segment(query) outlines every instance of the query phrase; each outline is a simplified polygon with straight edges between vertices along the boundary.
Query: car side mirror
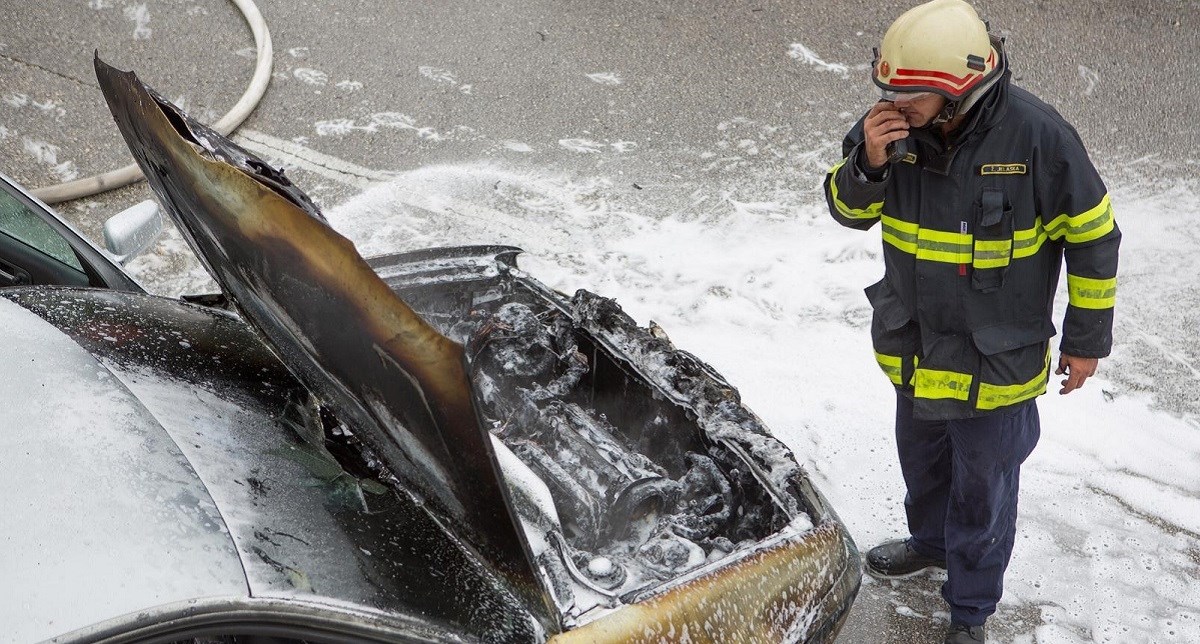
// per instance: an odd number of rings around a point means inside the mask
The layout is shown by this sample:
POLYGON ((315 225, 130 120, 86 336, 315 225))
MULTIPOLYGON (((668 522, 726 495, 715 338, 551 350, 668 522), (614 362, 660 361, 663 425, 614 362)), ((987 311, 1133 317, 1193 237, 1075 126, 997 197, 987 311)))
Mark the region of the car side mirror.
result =
POLYGON ((145 250, 156 239, 163 229, 163 222, 158 204, 150 200, 146 200, 118 213, 106 221, 103 228, 105 246, 114 256, 116 262, 123 265, 145 250))

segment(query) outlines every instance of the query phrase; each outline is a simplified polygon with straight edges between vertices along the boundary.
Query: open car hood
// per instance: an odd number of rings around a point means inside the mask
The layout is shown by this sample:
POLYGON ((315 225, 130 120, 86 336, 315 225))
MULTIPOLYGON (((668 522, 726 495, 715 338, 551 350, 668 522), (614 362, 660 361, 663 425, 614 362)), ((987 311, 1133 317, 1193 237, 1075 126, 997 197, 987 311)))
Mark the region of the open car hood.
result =
POLYGON ((539 582, 486 428, 480 423, 466 367, 463 347, 436 331, 399 298, 356 251, 352 243, 328 226, 316 206, 278 171, 180 111, 129 73, 114 69, 96 57, 95 66, 100 86, 122 135, 156 195, 191 246, 241 314, 300 380, 357 431, 408 489, 416 493, 512 587, 547 631, 558 631, 558 619, 551 600, 539 582))
POLYGON ((791 454, 743 404, 736 390, 700 359, 674 347, 661 329, 640 327, 613 301, 581 289, 570 299, 516 270, 513 248, 434 249, 364 261, 349 241, 327 226, 317 207, 280 172, 190 118, 135 79, 96 60, 97 76, 117 123, 162 204, 245 320, 304 385, 349 427, 399 491, 414 496, 500 580, 523 608, 515 620, 555 642, 658 641, 705 633, 714 641, 830 641, 838 632, 859 585, 861 563, 852 539, 791 454))

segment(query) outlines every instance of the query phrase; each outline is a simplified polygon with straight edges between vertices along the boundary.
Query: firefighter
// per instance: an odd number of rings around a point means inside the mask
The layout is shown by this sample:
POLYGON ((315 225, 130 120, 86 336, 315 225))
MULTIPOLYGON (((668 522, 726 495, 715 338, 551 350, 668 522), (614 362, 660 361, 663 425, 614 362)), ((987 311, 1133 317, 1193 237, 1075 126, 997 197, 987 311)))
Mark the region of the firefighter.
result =
POLYGON ((933 0, 905 12, 887 30, 873 64, 873 79, 883 96, 845 136, 842 160, 831 168, 823 184, 830 212, 837 223, 864 231, 880 224, 885 272, 883 279, 865 290, 873 309, 871 332, 877 363, 897 390, 895 433, 906 493, 905 504, 910 536, 876 546, 867 553, 867 572, 880 578, 906 577, 932 567, 948 571, 941 591, 951 610, 946 643, 985 642, 985 620, 995 612, 1014 542, 1020 466, 1037 443, 1041 429, 1035 399, 1047 390, 1051 368, 1062 377, 1060 395, 1081 387, 1111 350, 1119 235, 1109 196, 1076 131, 1054 109, 1011 82, 1003 40, 991 36, 973 8, 961 0, 933 0), (1052 308, 1064 256, 1068 296, 1057 361, 1051 362, 1052 308))

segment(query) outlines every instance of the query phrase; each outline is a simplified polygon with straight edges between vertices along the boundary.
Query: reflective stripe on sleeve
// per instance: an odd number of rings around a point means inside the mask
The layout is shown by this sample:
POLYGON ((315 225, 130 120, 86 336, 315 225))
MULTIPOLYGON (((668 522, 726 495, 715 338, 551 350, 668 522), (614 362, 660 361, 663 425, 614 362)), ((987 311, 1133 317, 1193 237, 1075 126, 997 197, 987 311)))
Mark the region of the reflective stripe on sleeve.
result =
POLYGON ((919 359, 916 355, 903 356, 895 356, 874 352, 877 362, 881 369, 889 379, 894 386, 904 386, 910 384, 912 379, 911 374, 908 381, 904 381, 904 373, 906 363, 910 364, 912 368, 910 371, 910 375, 919 363, 919 359))
POLYGON ((830 189, 833 203, 841 215, 850 219, 873 219, 881 217, 883 205, 882 201, 870 204, 864 209, 858 209, 852 208, 840 199, 838 195, 837 174, 845 165, 847 159, 844 159, 832 167, 829 172, 830 176, 830 189))
POLYGON ((964 401, 969 399, 972 375, 946 371, 917 368, 914 375, 914 395, 919 398, 934 399, 944 399, 949 398, 964 401))
POLYGON ((981 381, 976 407, 981 410, 991 410, 1025 401, 1041 395, 1046 391, 1049 379, 1050 353, 1047 352, 1045 368, 1036 376, 1028 382, 1014 385, 993 385, 981 381))
POLYGON ((1115 225, 1109 196, 1106 194, 1096 206, 1084 212, 1074 216, 1063 214, 1057 216, 1045 226, 1048 237, 1053 240, 1065 239, 1068 243, 1083 243, 1099 239, 1113 230, 1115 225))
POLYGON ((1086 278, 1067 273, 1067 279, 1070 305, 1085 309, 1109 309, 1115 306, 1117 283, 1117 278, 1102 279, 1086 278))

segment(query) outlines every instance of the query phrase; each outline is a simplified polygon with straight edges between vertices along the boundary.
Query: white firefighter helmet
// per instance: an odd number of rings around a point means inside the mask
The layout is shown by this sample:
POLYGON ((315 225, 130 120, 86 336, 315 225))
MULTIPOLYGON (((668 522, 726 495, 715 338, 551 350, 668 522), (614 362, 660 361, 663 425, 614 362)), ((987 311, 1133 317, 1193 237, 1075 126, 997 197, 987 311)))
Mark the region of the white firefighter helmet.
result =
POLYGON ((893 22, 885 34, 874 65, 873 80, 882 90, 896 92, 936 92, 952 102, 962 101, 969 93, 994 77, 1002 68, 1001 53, 994 47, 984 23, 970 4, 961 0, 932 0, 908 10, 893 22))

